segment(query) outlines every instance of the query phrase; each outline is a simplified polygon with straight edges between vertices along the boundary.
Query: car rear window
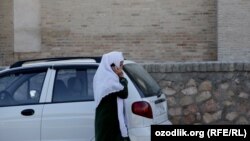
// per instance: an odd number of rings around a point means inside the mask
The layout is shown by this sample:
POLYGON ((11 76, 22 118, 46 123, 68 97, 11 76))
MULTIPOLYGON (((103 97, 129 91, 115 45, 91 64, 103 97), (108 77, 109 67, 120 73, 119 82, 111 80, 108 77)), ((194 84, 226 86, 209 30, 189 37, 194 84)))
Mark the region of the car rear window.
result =
POLYGON ((155 96, 160 92, 160 88, 156 81, 151 77, 151 76, 141 65, 132 63, 133 64, 128 64, 124 65, 124 70, 128 75, 130 78, 142 92, 144 97, 148 97, 155 96))

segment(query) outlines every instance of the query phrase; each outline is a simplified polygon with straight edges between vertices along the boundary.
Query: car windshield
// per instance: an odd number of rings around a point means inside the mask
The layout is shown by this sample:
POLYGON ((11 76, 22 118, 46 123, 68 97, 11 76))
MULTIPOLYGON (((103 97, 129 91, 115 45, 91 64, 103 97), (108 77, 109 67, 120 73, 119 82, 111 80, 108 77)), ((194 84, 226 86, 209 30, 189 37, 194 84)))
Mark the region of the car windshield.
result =
POLYGON ((156 96, 160 92, 160 88, 158 84, 156 82, 146 70, 141 66, 137 64, 131 63, 132 64, 128 64, 124 65, 124 70, 128 75, 130 78, 142 92, 144 96, 145 97, 156 96))

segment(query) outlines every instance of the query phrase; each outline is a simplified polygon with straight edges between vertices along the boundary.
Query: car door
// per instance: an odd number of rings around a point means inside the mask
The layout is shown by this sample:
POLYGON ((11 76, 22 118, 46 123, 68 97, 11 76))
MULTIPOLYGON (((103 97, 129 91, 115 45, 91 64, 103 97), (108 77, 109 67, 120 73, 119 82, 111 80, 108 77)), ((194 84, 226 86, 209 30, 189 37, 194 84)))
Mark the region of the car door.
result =
POLYGON ((94 125, 95 107, 94 100, 92 82, 93 84, 93 79, 97 66, 81 67, 83 66, 72 66, 68 67, 60 66, 59 67, 55 67, 54 74, 51 82, 47 99, 48 104, 45 105, 43 113, 42 122, 42 141, 90 141, 94 136, 94 125))
POLYGON ((46 94, 45 90, 43 86, 48 78, 47 68, 43 69, 33 70, 19 70, 8 72, 3 73, 5 74, 0 74, 0 141, 40 141, 40 137, 41 117, 43 108, 42 99, 46 94))

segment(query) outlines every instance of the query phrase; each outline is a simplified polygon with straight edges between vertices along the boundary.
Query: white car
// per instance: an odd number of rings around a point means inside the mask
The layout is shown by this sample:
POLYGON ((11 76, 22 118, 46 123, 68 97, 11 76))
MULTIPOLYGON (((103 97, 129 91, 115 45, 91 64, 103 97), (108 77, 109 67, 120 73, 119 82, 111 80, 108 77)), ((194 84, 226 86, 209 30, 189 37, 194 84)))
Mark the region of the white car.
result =
MULTIPOLYGON (((64 58, 52 58, 22 61, 16 63, 4 70, 0 72, 0 141, 95 141, 94 128, 95 107, 92 84, 93 78, 101 58, 94 57, 90 58, 80 57, 66 57, 64 58)), ((152 124, 172 124, 168 119, 167 110, 167 102, 165 96, 161 91, 159 86, 145 70, 141 66, 134 62, 125 60, 124 65, 124 74, 128 81, 128 97, 125 102, 125 110, 128 123, 129 135, 132 141, 150 141, 150 129, 152 124)))

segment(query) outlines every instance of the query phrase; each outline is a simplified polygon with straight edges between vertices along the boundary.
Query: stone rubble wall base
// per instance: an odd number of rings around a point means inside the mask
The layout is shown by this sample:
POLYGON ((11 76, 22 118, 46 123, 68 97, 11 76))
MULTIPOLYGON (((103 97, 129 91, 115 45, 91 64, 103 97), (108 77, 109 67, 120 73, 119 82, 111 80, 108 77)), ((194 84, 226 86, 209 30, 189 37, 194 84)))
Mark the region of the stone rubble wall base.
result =
POLYGON ((174 124, 250 124, 250 62, 190 62, 184 63, 168 62, 170 63, 152 64, 141 64, 148 71, 161 87, 167 98, 168 112, 169 119, 174 124))

